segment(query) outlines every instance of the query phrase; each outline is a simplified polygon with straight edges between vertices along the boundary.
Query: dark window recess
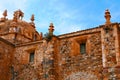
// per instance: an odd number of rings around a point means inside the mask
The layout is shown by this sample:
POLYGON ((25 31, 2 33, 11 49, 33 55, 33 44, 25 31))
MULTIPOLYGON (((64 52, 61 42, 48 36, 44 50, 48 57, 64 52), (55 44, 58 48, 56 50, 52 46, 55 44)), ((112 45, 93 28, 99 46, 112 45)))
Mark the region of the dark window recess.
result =
POLYGON ((36 41, 37 40, 37 36, 34 32, 32 35, 33 41, 36 41))
POLYGON ((37 35, 34 35, 33 38, 34 41, 38 40, 37 39, 37 35))
POLYGON ((37 35, 35 35, 34 38, 35 42, 37 39, 37 35))
POLYGON ((30 53, 29 62, 34 62, 34 52, 32 52, 30 53))
POLYGON ((85 54, 86 52, 86 43, 81 43, 80 46, 80 52, 81 54, 85 54))
POLYGON ((42 75, 45 77, 43 78, 48 78, 50 76, 47 74, 42 75))
POLYGON ((3 56, 1 52, 0 54, 0 60, 4 59, 3 58, 3 56))

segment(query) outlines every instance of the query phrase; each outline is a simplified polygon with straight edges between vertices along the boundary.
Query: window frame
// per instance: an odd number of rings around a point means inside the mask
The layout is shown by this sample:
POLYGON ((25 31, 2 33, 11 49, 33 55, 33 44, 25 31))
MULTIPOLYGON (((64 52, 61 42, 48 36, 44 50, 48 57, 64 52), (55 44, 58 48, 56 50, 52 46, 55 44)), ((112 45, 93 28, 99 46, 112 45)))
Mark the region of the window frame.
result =
POLYGON ((83 42, 79 44, 80 46, 80 54, 86 54, 87 50, 86 52, 87 48, 86 47, 86 42, 83 42), (82 48, 83 48, 83 49, 82 50, 82 48), (82 51, 83 50, 85 51, 82 51))
POLYGON ((29 62, 34 62, 35 60, 35 51, 31 51, 29 54, 29 62))

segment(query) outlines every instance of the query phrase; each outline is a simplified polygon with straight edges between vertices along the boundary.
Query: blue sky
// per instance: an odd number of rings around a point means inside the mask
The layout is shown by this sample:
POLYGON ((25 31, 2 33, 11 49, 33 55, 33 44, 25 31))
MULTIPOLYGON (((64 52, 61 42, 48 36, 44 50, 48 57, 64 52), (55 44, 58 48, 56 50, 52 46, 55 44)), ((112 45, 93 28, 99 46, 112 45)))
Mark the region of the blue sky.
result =
POLYGON ((120 22, 120 8, 119 3, 120 5, 120 0, 0 0, 0 17, 2 17, 2 14, 5 9, 7 9, 8 13, 8 18, 12 18, 13 16, 13 12, 16 10, 20 9, 24 12, 24 16, 23 20, 30 22, 30 18, 33 13, 35 16, 35 22, 37 31, 40 32, 46 33, 48 30, 49 25, 52 21, 53 24, 54 22, 55 30, 54 34, 58 35, 63 34, 80 30, 96 27, 100 25, 105 23, 104 14, 105 10, 108 9, 110 10, 112 18, 111 17, 111 22, 120 22))

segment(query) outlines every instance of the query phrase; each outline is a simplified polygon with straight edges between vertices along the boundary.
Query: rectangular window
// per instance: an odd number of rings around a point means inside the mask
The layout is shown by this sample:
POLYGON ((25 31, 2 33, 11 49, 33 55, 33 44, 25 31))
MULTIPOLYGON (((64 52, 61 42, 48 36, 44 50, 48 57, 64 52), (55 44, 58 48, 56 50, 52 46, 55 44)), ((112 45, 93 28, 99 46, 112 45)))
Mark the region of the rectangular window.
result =
POLYGON ((34 52, 31 52, 29 58, 29 62, 34 62, 34 52))
POLYGON ((81 43, 80 46, 80 52, 81 54, 85 54, 86 52, 86 43, 81 43))

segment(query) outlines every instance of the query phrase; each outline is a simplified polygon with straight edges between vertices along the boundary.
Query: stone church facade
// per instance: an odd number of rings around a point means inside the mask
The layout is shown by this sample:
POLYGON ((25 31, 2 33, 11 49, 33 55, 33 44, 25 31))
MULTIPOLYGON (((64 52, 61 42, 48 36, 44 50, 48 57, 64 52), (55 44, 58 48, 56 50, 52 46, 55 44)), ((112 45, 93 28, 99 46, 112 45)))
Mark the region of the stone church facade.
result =
POLYGON ((110 19, 111 17, 109 10, 105 10, 105 17, 106 21, 105 24, 99 26, 94 28, 79 31, 66 34, 58 35, 60 36, 55 36, 53 33, 54 29, 54 25, 51 23, 48 30, 48 33, 43 37, 42 33, 38 33, 35 28, 34 19, 34 15, 31 16, 31 22, 27 22, 23 20, 22 19, 24 15, 24 13, 20 10, 15 11, 13 15, 13 19, 8 19, 7 16, 7 10, 5 10, 1 19, 0 17, 0 80, 120 80, 120 27, 120 23, 111 23, 110 19))

